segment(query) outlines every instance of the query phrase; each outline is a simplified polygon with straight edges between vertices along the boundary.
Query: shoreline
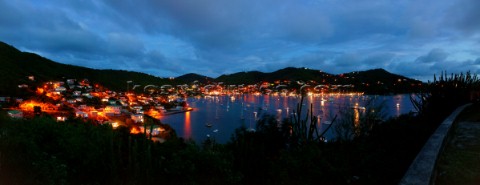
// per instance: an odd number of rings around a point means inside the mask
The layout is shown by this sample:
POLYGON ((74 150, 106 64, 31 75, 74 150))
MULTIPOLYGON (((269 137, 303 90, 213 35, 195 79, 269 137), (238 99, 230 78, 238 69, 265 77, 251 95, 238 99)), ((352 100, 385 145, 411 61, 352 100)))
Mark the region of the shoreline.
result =
POLYGON ((164 116, 165 116, 177 114, 186 112, 191 111, 195 110, 194 109, 194 108, 189 107, 183 110, 169 110, 164 113, 161 114, 164 116))

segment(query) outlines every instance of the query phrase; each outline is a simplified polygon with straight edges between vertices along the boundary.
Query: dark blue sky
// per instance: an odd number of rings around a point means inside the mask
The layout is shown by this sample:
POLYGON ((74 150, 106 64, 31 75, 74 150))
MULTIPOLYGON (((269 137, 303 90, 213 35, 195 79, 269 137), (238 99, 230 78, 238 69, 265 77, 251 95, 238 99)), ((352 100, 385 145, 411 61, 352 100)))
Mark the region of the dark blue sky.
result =
POLYGON ((187 73, 196 73, 214 77, 223 74, 253 70, 268 72, 289 66, 313 68, 336 74, 346 72, 376 68, 383 68, 392 72, 423 80, 432 80, 433 74, 445 70, 449 72, 480 72, 480 0, 403 0, 397 1, 375 0, 148 0, 142 1, 122 0, 48 0, 14 1, 0 0, 0 39, 24 51, 34 52, 58 62, 100 69, 120 69, 138 71, 162 77, 177 76, 187 73))

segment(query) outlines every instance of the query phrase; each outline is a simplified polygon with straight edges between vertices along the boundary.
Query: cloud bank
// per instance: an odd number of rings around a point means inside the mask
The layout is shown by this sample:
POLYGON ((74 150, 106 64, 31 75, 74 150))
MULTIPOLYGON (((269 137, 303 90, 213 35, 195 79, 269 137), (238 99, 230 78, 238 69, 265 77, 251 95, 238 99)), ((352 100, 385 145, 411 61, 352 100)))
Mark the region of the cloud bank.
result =
POLYGON ((350 1, 344 0, 304 0, 300 1, 280 0, 208 0, 180 1, 176 0, 146 1, 89 0, 85 1, 4 1, 0 2, 0 39, 25 51, 35 52, 59 62, 101 69, 122 69, 142 72, 163 77, 194 73, 215 77, 221 74, 250 70, 271 71, 289 66, 314 68, 333 73, 339 73, 376 68, 383 68, 392 72, 427 81, 440 71, 459 72, 469 70, 475 73, 480 72, 480 0, 460 0, 456 1, 440 0, 415 1, 411 0, 394 2, 383 0, 350 1))

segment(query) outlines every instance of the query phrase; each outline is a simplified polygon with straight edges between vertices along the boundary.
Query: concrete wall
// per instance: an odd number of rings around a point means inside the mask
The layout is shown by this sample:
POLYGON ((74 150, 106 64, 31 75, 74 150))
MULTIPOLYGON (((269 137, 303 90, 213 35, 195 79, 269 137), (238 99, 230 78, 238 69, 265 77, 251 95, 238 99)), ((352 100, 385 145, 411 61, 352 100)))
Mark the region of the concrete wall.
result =
POLYGON ((466 104, 457 108, 453 113, 442 122, 426 143, 413 162, 402 179, 399 184, 402 185, 428 185, 432 183, 432 179, 436 162, 440 151, 444 144, 445 139, 452 125, 459 113, 463 111, 470 104, 466 104))

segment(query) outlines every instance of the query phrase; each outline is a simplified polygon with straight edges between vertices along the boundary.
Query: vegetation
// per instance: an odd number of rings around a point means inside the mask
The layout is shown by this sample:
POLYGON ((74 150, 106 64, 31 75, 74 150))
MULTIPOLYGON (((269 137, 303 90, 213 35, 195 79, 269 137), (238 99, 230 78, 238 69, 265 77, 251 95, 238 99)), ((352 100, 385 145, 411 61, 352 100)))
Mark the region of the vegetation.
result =
POLYGON ((279 122, 273 116, 265 115, 257 123, 255 133, 245 127, 237 129, 228 144, 219 144, 212 140, 207 140, 199 146, 192 142, 174 136, 164 143, 153 142, 143 134, 132 135, 127 128, 113 129, 107 125, 94 126, 79 120, 73 120, 66 122, 57 122, 47 117, 42 117, 31 120, 13 120, 2 114, 0 121, 0 184, 7 184, 227 184, 397 184, 420 149, 439 123, 455 108, 450 106, 459 104, 467 99, 452 99, 460 93, 469 94, 478 89, 475 84, 479 81, 465 75, 461 78, 448 78, 430 84, 429 94, 425 93, 421 111, 417 114, 412 113, 388 120, 381 121, 381 114, 375 114, 368 108, 355 119, 355 115, 344 113, 343 118, 333 123, 335 127, 348 131, 346 136, 327 143, 322 140, 322 134, 316 130, 316 118, 310 114, 301 114, 302 105, 298 107, 297 116, 279 122), (455 91, 456 87, 464 90, 455 91), (475 80, 458 80, 463 78, 475 80))
MULTIPOLYGON (((480 140, 478 137, 480 133, 480 128, 478 124, 480 117, 478 113, 480 106, 478 101, 479 95, 480 80, 477 76, 468 72, 464 74, 452 74, 448 77, 444 71, 437 81, 436 77, 431 85, 438 93, 431 93, 428 97, 453 106, 470 102, 475 102, 472 106, 468 107, 461 113, 456 121, 452 126, 449 139, 447 139, 445 148, 439 158, 436 174, 436 184, 478 184, 480 171, 477 166, 480 164, 480 159, 478 155, 480 151, 480 140)), ((429 102, 428 106, 436 106, 435 102, 429 102)))
POLYGON ((221 147, 217 147, 213 150, 202 150, 194 144, 177 138, 171 138, 162 144, 149 140, 142 134, 133 135, 124 127, 114 130, 108 125, 102 125, 98 126, 78 120, 66 122, 56 122, 52 119, 47 117, 38 118, 31 120, 11 120, 2 115, 0 123, 0 184, 7 184, 134 184, 216 184, 232 182, 236 181, 228 155, 221 147))

